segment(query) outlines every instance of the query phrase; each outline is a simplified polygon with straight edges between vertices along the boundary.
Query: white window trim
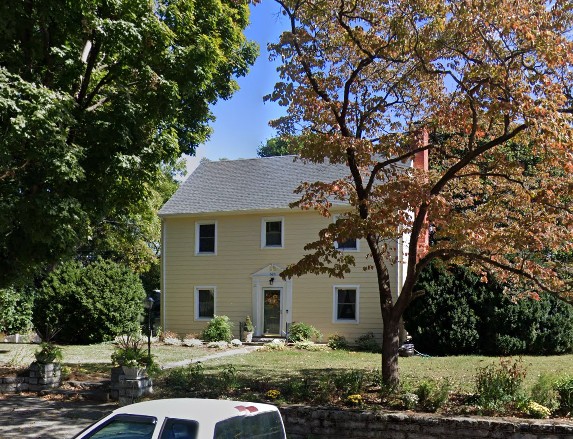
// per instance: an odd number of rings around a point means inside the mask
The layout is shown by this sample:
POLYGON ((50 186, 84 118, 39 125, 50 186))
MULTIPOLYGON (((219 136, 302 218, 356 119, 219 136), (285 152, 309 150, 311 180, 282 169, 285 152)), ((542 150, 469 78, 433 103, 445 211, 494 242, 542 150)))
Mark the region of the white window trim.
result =
MULTIPOLYGON (((338 242, 334 240, 334 245, 336 249, 342 252, 359 252, 360 250, 360 239, 356 238, 355 237, 356 244, 356 248, 339 248, 338 246, 338 242)), ((333 215, 333 223, 335 223, 339 219, 341 215, 333 215)))
POLYGON ((195 256, 210 256, 217 255, 218 239, 218 225, 216 220, 204 220, 200 221, 195 221, 195 256), (208 225, 211 224, 215 224, 215 233, 214 252, 199 252, 199 246, 200 238, 199 231, 201 225, 208 225))
POLYGON ((285 228, 285 224, 284 217, 266 217, 262 218, 261 225, 261 249, 273 249, 284 248, 285 228), (266 246, 266 222, 277 222, 279 221, 281 222, 281 242, 280 246, 276 245, 266 246))
POLYGON ((214 315, 217 315, 216 309, 217 303, 217 290, 215 286, 194 286, 194 321, 210 321, 212 317, 199 317, 199 290, 213 290, 214 308, 214 315))
POLYGON ((359 324, 360 296, 360 285, 346 285, 340 284, 333 286, 333 307, 332 322, 336 324, 359 324), (338 298, 337 293, 339 289, 354 289, 356 292, 356 312, 354 320, 346 319, 337 319, 337 312, 338 304, 337 300, 338 298))

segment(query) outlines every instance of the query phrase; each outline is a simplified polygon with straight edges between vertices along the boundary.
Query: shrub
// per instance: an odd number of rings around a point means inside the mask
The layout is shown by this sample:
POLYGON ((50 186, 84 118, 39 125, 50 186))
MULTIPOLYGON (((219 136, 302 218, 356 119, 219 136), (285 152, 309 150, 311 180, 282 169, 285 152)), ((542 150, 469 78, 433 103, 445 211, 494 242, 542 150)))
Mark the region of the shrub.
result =
POLYGON ((12 288, 0 289, 0 332, 4 332, 8 334, 25 333, 29 332, 32 327, 33 301, 33 295, 32 291, 24 288, 18 289, 11 287, 12 288))
POLYGON ((541 374, 531 389, 531 399, 535 402, 553 411, 559 408, 559 395, 556 389, 558 382, 557 378, 551 375, 545 374, 541 374))
POLYGON ((113 340, 119 334, 134 332, 139 329, 139 320, 142 313, 145 294, 139 277, 126 267, 108 260, 99 259, 85 266, 77 262, 67 262, 47 276, 41 285, 34 303, 33 322, 38 332, 47 340, 52 336, 54 341, 76 344, 90 344, 113 340))
POLYGON ((487 410, 501 410, 506 403, 516 401, 521 397, 521 385, 527 373, 521 364, 521 360, 517 360, 512 363, 510 358, 505 359, 501 358, 498 366, 491 364, 479 369, 476 378, 476 390, 478 394, 478 403, 487 410))
POLYGON ((451 385, 448 380, 443 380, 439 382, 434 380, 423 380, 418 385, 414 393, 417 397, 417 403, 419 407, 426 411, 435 412, 440 408, 448 401, 451 385))
POLYGON ((328 343, 327 341, 328 347, 329 347, 334 350, 347 350, 349 347, 348 343, 345 337, 341 335, 337 334, 332 335, 328 337, 328 343))
POLYGON ((202 340, 209 342, 216 342, 223 341, 230 342, 232 339, 232 332, 233 324, 227 316, 214 316, 209 322, 207 326, 202 333, 202 340))
POLYGON ((289 329, 288 338, 289 342, 299 342, 312 341, 313 339, 318 340, 322 339, 322 335, 314 326, 301 322, 297 322, 290 325, 289 329))
POLYGON ((572 413, 573 411, 573 377, 570 377, 559 380, 556 385, 556 391, 559 393, 560 409, 565 412, 572 413))
POLYGON ((237 376, 237 371, 235 365, 228 365, 222 370, 218 376, 218 384, 221 390, 228 391, 238 387, 239 383, 239 380, 237 376))
POLYGON ((375 336, 373 332, 369 332, 359 337, 355 340, 357 348, 362 351, 368 352, 377 353, 381 352, 381 346, 376 340, 375 336))
POLYGON ((344 395, 358 394, 362 391, 366 377, 364 371, 360 370, 350 370, 348 371, 343 371, 333 375, 333 379, 336 390, 344 395))
POLYGON ((400 399, 402 403, 407 410, 412 410, 417 406, 419 402, 419 398, 417 394, 409 392, 406 392, 400 396, 400 399))
POLYGON ((404 314, 405 326, 412 337, 417 350, 437 355, 466 354, 506 355, 531 354, 552 355, 573 351, 573 306, 546 294, 540 294, 541 300, 534 300, 528 297, 515 301, 505 292, 505 288, 491 278, 486 284, 475 274, 463 266, 447 265, 437 262, 429 265, 421 274, 415 289, 425 291, 424 295, 413 301, 404 314))

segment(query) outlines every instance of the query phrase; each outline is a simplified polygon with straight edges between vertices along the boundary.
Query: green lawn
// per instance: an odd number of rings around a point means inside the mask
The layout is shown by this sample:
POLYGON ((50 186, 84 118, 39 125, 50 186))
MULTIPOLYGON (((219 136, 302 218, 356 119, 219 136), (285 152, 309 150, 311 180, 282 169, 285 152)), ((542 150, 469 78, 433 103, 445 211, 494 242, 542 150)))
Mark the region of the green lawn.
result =
MULTIPOLYGON (((205 366, 208 370, 221 366, 232 364, 241 373, 260 377, 264 380, 279 376, 307 375, 328 369, 335 371, 340 370, 358 369, 366 371, 381 370, 381 356, 377 354, 347 351, 335 351, 313 352, 301 350, 286 350, 284 351, 258 351, 244 356, 230 357, 209 361, 205 366)), ((472 393, 476 371, 489 364, 499 364, 499 359, 495 357, 472 356, 430 357, 414 357, 400 358, 399 364, 402 382, 414 384, 423 379, 434 379, 449 378, 453 384, 454 390, 472 393)), ((523 365, 528 371, 524 387, 529 388, 541 373, 573 376, 573 355, 543 357, 526 356, 522 357, 523 365)))
MULTIPOLYGON (((204 364, 205 371, 215 373, 232 365, 240 375, 253 379, 264 380, 287 380, 293 377, 302 377, 321 374, 327 371, 359 370, 373 372, 380 370, 381 358, 379 354, 345 351, 312 351, 290 349, 281 351, 259 351, 246 355, 233 356, 209 361, 204 364)), ((403 382, 413 384, 428 378, 438 379, 449 378, 453 384, 453 390, 472 393, 476 371, 487 364, 499 364, 499 359, 494 357, 472 356, 454 356, 452 357, 418 357, 400 358, 400 374, 403 382)), ((528 372, 524 385, 528 389, 541 373, 573 376, 573 355, 540 357, 525 356, 521 358, 528 372)), ((63 346, 64 363, 71 366, 75 364, 90 365, 109 365, 113 344, 106 343, 86 346, 63 346)), ((207 356, 218 351, 208 348, 191 348, 183 346, 169 346, 154 343, 152 353, 160 365, 207 356)), ((31 344, 13 344, 5 343, 0 345, 0 366, 26 366, 34 360, 33 353, 39 347, 31 344)))
MULTIPOLYGON (((63 362, 68 365, 81 364, 111 364, 111 355, 114 349, 112 342, 92 345, 82 346, 62 346, 63 354, 63 362)), ((183 346, 171 346, 160 344, 152 344, 152 354, 160 365, 173 362, 177 362, 185 360, 193 359, 213 354, 215 350, 206 348, 194 348, 183 346)), ((0 366, 7 366, 16 367, 29 365, 34 359, 34 352, 38 349, 38 345, 32 344, 15 344, 5 343, 0 345, 0 366)))

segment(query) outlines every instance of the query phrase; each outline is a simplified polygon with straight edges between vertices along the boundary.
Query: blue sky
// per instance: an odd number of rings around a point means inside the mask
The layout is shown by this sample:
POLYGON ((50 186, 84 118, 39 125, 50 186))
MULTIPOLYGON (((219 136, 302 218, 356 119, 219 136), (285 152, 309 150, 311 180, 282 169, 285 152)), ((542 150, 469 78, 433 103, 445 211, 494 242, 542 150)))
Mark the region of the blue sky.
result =
POLYGON ((211 160, 217 160, 221 158, 232 159, 256 157, 256 151, 259 145, 275 135, 274 130, 268 125, 268 121, 286 113, 284 109, 272 102, 263 102, 263 96, 272 92, 274 84, 278 79, 276 68, 278 64, 270 62, 266 48, 268 42, 277 42, 281 32, 287 25, 286 20, 279 15, 279 7, 274 1, 264 1, 256 6, 251 6, 251 23, 245 32, 248 39, 256 41, 260 47, 260 54, 255 64, 246 77, 237 79, 240 89, 229 100, 218 102, 212 109, 217 121, 211 125, 214 130, 209 141, 198 148, 195 157, 187 158, 187 166, 189 173, 196 167, 201 158, 205 157, 211 160))

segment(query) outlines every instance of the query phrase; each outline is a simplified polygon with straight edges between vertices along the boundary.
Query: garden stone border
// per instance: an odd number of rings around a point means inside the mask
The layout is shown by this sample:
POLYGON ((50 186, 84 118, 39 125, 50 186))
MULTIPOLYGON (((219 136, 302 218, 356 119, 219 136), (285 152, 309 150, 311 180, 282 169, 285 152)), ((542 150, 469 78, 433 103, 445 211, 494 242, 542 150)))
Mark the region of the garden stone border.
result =
POLYGON ((573 421, 557 420, 539 420, 499 418, 453 417, 414 413, 389 413, 302 406, 285 406, 280 409, 289 439, 330 439, 334 437, 338 439, 370 439, 374 438, 395 439, 443 439, 466 438, 525 439, 573 439, 573 421))
POLYGON ((42 364, 34 362, 28 367, 28 376, 10 377, 0 377, 0 394, 6 393, 33 392, 40 392, 45 390, 57 388, 61 385, 61 365, 57 363, 42 364))

